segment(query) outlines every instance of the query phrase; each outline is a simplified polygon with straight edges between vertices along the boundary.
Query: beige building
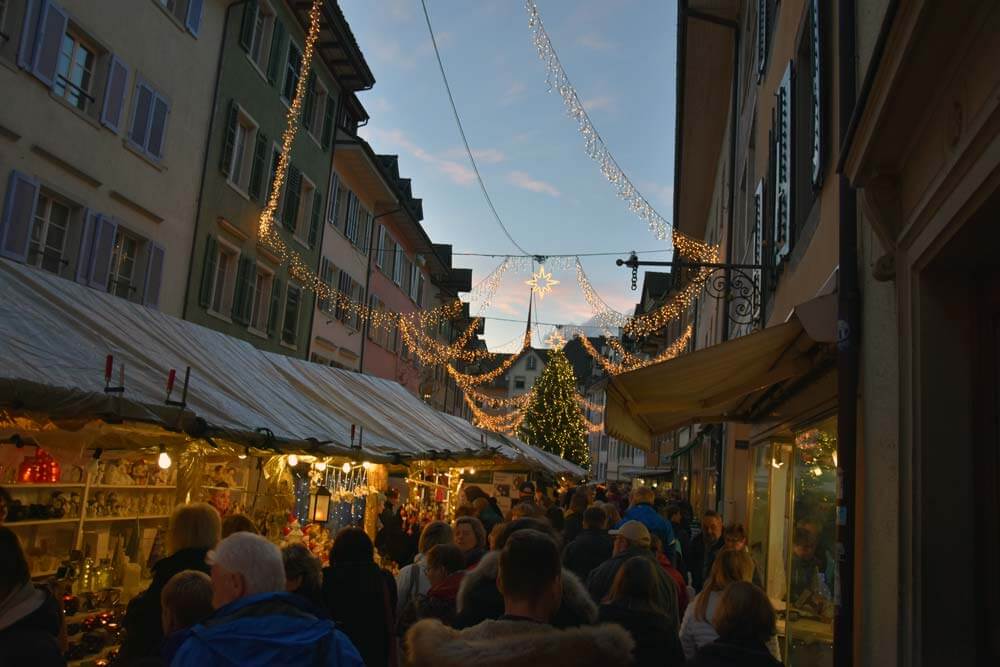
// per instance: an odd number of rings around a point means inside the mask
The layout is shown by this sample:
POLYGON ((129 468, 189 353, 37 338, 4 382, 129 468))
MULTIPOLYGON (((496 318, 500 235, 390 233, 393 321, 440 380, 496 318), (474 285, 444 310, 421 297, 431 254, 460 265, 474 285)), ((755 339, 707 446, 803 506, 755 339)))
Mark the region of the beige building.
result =
POLYGON ((5 0, 0 7, 0 87, 0 201, 4 202, 0 224, 0 255, 176 315, 181 315, 207 138, 224 9, 222 2, 147 0, 59 0, 5 0))

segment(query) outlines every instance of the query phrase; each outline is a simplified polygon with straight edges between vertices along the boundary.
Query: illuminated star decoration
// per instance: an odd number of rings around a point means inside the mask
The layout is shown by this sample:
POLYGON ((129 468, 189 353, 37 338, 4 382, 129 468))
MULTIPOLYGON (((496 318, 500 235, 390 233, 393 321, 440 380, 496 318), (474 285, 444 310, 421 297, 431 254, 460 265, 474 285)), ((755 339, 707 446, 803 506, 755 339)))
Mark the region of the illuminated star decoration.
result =
POLYGON ((524 282, 532 288, 533 292, 537 295, 539 299, 543 299, 546 294, 552 290, 554 286, 561 282, 552 277, 551 273, 546 271, 544 266, 540 266, 537 272, 533 274, 531 279, 524 282))
POLYGON ((562 335, 561 330, 557 328, 545 339, 545 343, 552 349, 557 350, 562 349, 566 343, 566 338, 562 335))

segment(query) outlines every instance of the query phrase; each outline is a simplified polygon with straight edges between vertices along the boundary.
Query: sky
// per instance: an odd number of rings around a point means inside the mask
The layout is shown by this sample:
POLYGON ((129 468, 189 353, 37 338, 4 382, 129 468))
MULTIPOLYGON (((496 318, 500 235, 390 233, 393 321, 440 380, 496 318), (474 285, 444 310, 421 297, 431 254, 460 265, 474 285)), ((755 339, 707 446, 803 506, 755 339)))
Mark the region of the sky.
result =
MULTIPOLYGON (((522 0, 425 0, 456 104, 483 178, 502 220, 520 245, 533 254, 564 254, 666 250, 667 244, 658 240, 619 198, 586 153, 575 122, 566 115, 560 96, 547 90, 545 69, 533 46, 522 0)), ((469 165, 434 55, 420 0, 339 0, 377 82, 372 90, 358 94, 372 119, 360 132, 378 153, 398 154, 401 176, 411 178, 414 196, 423 199, 424 226, 433 242, 453 244, 455 267, 472 268, 474 285, 496 268, 503 258, 463 256, 457 253, 518 254, 491 214, 469 165)), ((672 208, 676 24, 675 3, 661 0, 536 0, 545 28, 590 117, 622 169, 665 219, 670 220, 672 208)), ((493 351, 523 335, 528 303, 530 272, 507 272, 493 302, 483 313, 475 300, 471 312, 486 315, 485 338, 493 351)), ((534 320, 572 325, 587 322, 593 315, 576 282, 575 271, 548 266, 560 284, 535 306, 534 320)), ((630 291, 630 270, 615 266, 615 256, 581 258, 585 269, 601 298, 621 312, 630 312, 641 293, 630 291)), ((541 326, 534 344, 541 347, 552 326, 541 326)), ((650 255, 645 259, 669 259, 665 253, 650 255)))

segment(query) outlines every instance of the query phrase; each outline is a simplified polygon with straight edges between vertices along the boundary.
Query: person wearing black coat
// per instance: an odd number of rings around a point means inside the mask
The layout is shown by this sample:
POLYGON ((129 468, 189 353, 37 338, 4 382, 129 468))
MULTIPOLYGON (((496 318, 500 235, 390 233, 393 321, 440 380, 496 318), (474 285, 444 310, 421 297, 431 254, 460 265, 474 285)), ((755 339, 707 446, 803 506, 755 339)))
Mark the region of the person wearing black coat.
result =
POLYGON ((588 497, 586 489, 581 487, 576 489, 570 500, 569 510, 565 517, 564 527, 562 531, 564 544, 570 544, 584 528, 584 515, 588 507, 588 497))
POLYGON ((702 531, 701 535, 691 540, 690 554, 685 560, 691 575, 692 584, 696 591, 701 590, 714 562, 715 556, 724 546, 722 517, 712 510, 705 512, 701 526, 702 531))
POLYGON ((585 581, 592 570, 612 557, 613 541, 605 528, 607 517, 605 510, 597 505, 585 511, 583 517, 583 528, 573 540, 566 545, 563 552, 563 566, 573 572, 581 581, 585 581))
POLYGON ((211 568, 206 562, 207 552, 218 544, 221 538, 221 520, 217 511, 206 503, 192 503, 178 506, 171 515, 167 536, 170 555, 159 560, 153 566, 153 579, 148 588, 134 598, 128 605, 123 623, 126 633, 116 664, 125 667, 140 659, 158 656, 163 641, 161 595, 164 587, 174 575, 185 570, 196 570, 209 574, 211 568))
POLYGON ((357 649, 367 667, 394 667, 397 663, 395 633, 396 622, 397 592, 395 581, 391 574, 377 565, 374 560, 374 546, 365 532, 360 528, 348 527, 338 533, 330 552, 330 565, 323 569, 322 597, 332 620, 348 637, 357 649))
POLYGON ((63 631, 63 614, 57 599, 47 590, 34 586, 31 582, 29 568, 17 536, 8 528, 0 527, 0 665, 29 665, 41 667, 61 667, 66 664, 61 645, 65 638, 63 631))

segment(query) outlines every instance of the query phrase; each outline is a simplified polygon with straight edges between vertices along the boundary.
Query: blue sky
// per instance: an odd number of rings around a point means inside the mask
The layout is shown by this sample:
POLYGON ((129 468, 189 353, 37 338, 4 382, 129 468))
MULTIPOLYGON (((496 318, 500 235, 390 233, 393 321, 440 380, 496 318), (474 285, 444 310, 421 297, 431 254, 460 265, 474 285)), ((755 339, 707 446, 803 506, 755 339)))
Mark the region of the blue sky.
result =
MULTIPOLYGON (((557 94, 546 91, 544 66, 535 53, 522 0, 426 0, 456 102, 486 185, 500 214, 518 243, 534 254, 609 252, 665 248, 627 208, 584 152, 581 137, 557 94)), ((465 155, 434 57, 419 0, 341 0, 341 5, 377 80, 374 88, 360 96, 372 119, 361 132, 377 152, 399 154, 401 174, 412 179, 414 195, 423 198, 424 226, 434 242, 451 243, 456 252, 517 253, 490 214, 465 155)), ((546 29, 594 123, 624 171, 668 221, 672 206, 676 26, 675 3, 661 0, 536 0, 546 29)), ((538 320, 581 324, 592 316, 571 269, 554 272, 561 284, 538 305, 538 320)), ((628 270, 614 266, 614 257, 583 258, 584 267, 604 300, 621 311, 630 311, 639 295, 629 289, 628 270)), ((527 273, 508 272, 487 316, 524 319, 527 307, 527 273)), ((524 325, 487 319, 486 338, 492 349, 522 334, 524 325)), ((454 265, 473 268, 475 283, 497 266, 501 259, 456 256, 454 265)))

